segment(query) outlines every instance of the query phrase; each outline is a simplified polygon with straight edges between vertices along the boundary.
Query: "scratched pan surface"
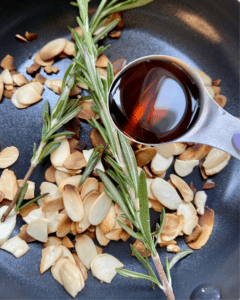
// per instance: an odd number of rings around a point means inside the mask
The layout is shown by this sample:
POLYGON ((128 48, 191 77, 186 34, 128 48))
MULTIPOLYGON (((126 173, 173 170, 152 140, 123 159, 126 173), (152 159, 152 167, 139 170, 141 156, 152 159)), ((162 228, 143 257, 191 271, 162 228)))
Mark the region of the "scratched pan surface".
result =
MULTIPOLYGON (((214 79, 222 78, 222 92, 229 99, 225 109, 234 115, 239 117, 238 72, 238 40, 239 36, 238 19, 238 2, 231 0, 214 1, 164 0, 156 0, 148 6, 124 13, 125 28, 120 40, 110 40, 112 47, 106 52, 111 61, 121 57, 126 58, 128 62, 145 55, 158 54, 171 55, 183 60, 192 66, 202 69, 214 79)), ((207 282, 220 288, 223 299, 231 300, 239 299, 239 175, 240 163, 233 157, 223 172, 212 178, 217 183, 214 189, 207 191, 208 196, 207 205, 215 211, 215 223, 212 235, 206 246, 177 264, 172 270, 173 288, 177 299, 187 300, 194 288, 207 282)), ((76 26, 77 9, 70 6, 69 2, 61 0, 24 1, 2 0, 0 4, 0 61, 8 54, 14 56, 18 71, 25 73, 25 67, 31 65, 30 54, 34 55, 47 42, 59 37, 71 38, 66 25, 76 26), (37 40, 26 44, 14 38, 17 33, 24 35, 25 31, 36 32, 39 36, 37 40)), ((0 299, 72 299, 54 279, 49 271, 40 276, 39 268, 41 245, 36 243, 30 243, 31 250, 19 260, 0 250, 0 299)), ((18 178, 22 179, 28 168, 34 142, 39 142, 43 101, 25 110, 17 110, 9 99, 3 99, 0 104, 0 141, 3 148, 14 144, 20 151, 20 158, 10 169, 15 171, 18 178)), ((85 287, 76 298, 85 299, 165 299, 164 293, 157 289, 153 291, 149 282, 129 280, 116 275, 111 285, 101 283, 90 274, 85 287)), ((131 238, 127 243, 119 242, 111 242, 104 250, 120 259, 128 269, 141 272, 145 271, 131 255, 129 245, 131 238)), ((36 182, 36 195, 39 191, 39 185, 44 179, 44 171, 49 164, 47 160, 34 171, 31 179, 36 182)), ((197 169, 193 175, 186 178, 187 182, 193 181, 196 188, 201 189, 203 182, 197 169)), ((52 78, 61 78, 70 61, 66 59, 55 63, 60 70, 59 74, 50 76, 52 78)), ((90 128, 82 122, 81 139, 87 141, 90 148, 89 134, 90 128)), ((54 93, 46 89, 42 97, 50 101, 52 107, 57 98, 54 93)), ((17 234, 22 223, 19 218, 13 235, 17 234)), ((182 238, 178 238, 178 243, 182 249, 187 248, 182 238)), ((152 222, 156 223, 159 217, 157 213, 152 213, 152 222)), ((166 253, 164 249, 158 249, 163 261, 166 253)), ((96 7, 96 1, 90 7, 96 7)))

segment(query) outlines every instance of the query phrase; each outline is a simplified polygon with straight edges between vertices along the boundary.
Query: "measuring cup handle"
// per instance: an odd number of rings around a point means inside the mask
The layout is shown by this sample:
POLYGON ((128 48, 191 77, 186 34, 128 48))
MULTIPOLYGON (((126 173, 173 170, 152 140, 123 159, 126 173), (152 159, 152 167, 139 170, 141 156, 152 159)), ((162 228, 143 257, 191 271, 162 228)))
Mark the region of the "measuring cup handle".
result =
POLYGON ((191 129, 182 137, 176 140, 179 141, 192 142, 204 144, 209 145, 224 151, 235 157, 240 160, 240 120, 236 118, 230 114, 222 108, 211 98, 207 92, 205 96, 207 99, 201 113, 200 117, 198 121, 195 126, 191 129))

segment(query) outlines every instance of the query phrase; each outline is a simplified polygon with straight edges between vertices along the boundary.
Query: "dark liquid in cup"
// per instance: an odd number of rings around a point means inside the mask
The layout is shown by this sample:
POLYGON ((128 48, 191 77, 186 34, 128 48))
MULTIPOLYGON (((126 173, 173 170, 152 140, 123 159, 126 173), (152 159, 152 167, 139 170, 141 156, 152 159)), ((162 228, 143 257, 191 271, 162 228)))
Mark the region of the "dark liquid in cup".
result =
POLYGON ((194 122, 198 114, 199 106, 199 95, 197 86, 192 81, 190 77, 178 66, 174 64, 157 60, 149 60, 139 63, 122 73, 121 75, 111 88, 109 95, 109 110, 114 122, 120 130, 137 141, 150 144, 157 144, 171 141, 183 135, 190 127, 194 122))

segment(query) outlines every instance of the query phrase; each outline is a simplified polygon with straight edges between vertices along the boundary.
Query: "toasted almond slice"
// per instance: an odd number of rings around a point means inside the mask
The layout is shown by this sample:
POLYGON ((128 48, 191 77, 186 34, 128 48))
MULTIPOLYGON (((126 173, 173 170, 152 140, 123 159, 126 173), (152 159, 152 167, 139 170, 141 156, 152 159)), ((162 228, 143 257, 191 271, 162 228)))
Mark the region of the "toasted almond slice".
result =
POLYGON ((103 248, 99 247, 96 245, 95 245, 97 252, 97 254, 102 254, 103 252, 103 248))
POLYGON ((90 225, 89 218, 88 220, 89 212, 93 204, 99 196, 100 195, 97 191, 93 191, 89 193, 88 193, 83 200, 84 216, 82 220, 78 223, 77 224, 77 229, 79 233, 84 232, 90 225))
POLYGON ((177 159, 176 160, 174 165, 174 169, 177 174, 182 177, 184 177, 190 174, 193 170, 195 166, 199 165, 199 160, 195 160, 185 161, 177 159))
MULTIPOLYGON (((9 218, 6 218, 5 222, 0 222, 0 246, 3 245, 4 242, 8 240, 14 229, 16 224, 16 213, 12 210, 8 217, 9 218)), ((0 220, 8 208, 9 207, 5 205, 5 206, 0 207, 0 220)))
POLYGON ((155 149, 156 147, 157 152, 162 156, 166 158, 169 158, 174 155, 178 155, 180 154, 186 149, 187 145, 188 144, 180 143, 166 143, 168 144, 163 144, 154 146, 155 149))
POLYGON ((228 156, 228 153, 225 152, 221 150, 216 148, 212 148, 208 154, 203 164, 203 166, 205 169, 209 169, 213 168, 218 165, 222 163, 228 156))
POLYGON ((211 86, 212 84, 212 80, 207 74, 200 70, 196 69, 194 70, 197 72, 200 77, 202 81, 205 86, 211 86))
POLYGON ((57 227, 57 234, 56 232, 57 237, 63 237, 67 235, 70 231, 71 225, 72 222, 67 213, 66 212, 60 221, 57 227))
MULTIPOLYGON (((45 85, 50 89, 54 91, 55 93, 60 95, 62 91, 62 79, 48 79, 45 81, 45 85)), ((76 96, 76 95, 80 94, 81 90, 79 87, 75 86, 74 86, 71 90, 69 95, 72 96, 76 96)))
POLYGON ((103 182, 99 182, 98 186, 98 190, 100 194, 103 193, 106 187, 104 183, 103 182))
POLYGON ((96 236, 95 232, 96 231, 92 232, 88 230, 87 230, 83 233, 89 237, 93 240, 94 240, 96 236))
POLYGON ((176 253, 180 252, 180 247, 179 246, 170 244, 171 245, 167 245, 167 251, 170 252, 176 253))
POLYGON ((117 216, 114 207, 114 203, 112 203, 110 208, 106 216, 102 222, 99 225, 100 228, 104 235, 110 232, 113 228, 115 224, 117 216))
POLYGON ((30 236, 27 232, 27 230, 28 224, 24 224, 20 229, 20 234, 19 232, 18 237, 25 241, 27 243, 35 241, 35 239, 30 236))
POLYGON ((0 153, 0 168, 4 169, 10 166, 16 162, 19 156, 19 152, 17 148, 13 146, 9 147, 7 147, 3 150, 0 153))
POLYGON ((56 182, 55 174, 56 170, 54 166, 52 164, 45 172, 45 180, 49 182, 54 183, 56 182))
POLYGON ((0 102, 1 100, 3 95, 4 89, 4 85, 3 80, 1 74, 0 76, 0 102))
POLYGON ((81 194, 82 199, 89 193, 93 191, 98 191, 98 181, 97 179, 92 177, 88 177, 84 182, 82 185, 81 194))
POLYGON ((59 274, 64 287, 69 294, 74 298, 75 298, 79 291, 80 292, 84 287, 84 281, 82 273, 80 271, 77 266, 69 262, 64 262, 60 268, 59 270, 59 274))
POLYGON ((46 243, 42 243, 43 248, 44 247, 53 246, 61 246, 62 244, 62 240, 60 238, 53 236, 49 236, 46 243))
POLYGON ((141 167, 146 165, 153 160, 157 152, 157 150, 155 148, 151 147, 146 147, 139 150, 135 151, 135 154, 138 167, 141 167))
MULTIPOLYGON (((73 253, 72 255, 73 255, 76 265, 79 269, 82 274, 83 278, 83 279, 85 282, 88 277, 87 269, 81 261, 78 256, 77 253, 73 253)), ((98 248, 100 248, 99 246, 98 248)))
POLYGON ((196 226, 198 222, 197 212, 192 204, 192 203, 180 203, 177 209, 177 215, 178 215, 182 214, 184 217, 184 221, 185 221, 183 229, 183 232, 188 235, 190 235, 196 226))
POLYGON ((77 115, 78 118, 86 120, 92 120, 93 116, 95 118, 98 118, 97 114, 90 108, 95 105, 94 104, 94 103, 90 101, 88 101, 82 100, 84 101, 80 101, 79 105, 82 106, 82 109, 77 115))
MULTIPOLYGON (((136 240, 133 245, 133 246, 143 258, 146 258, 145 250, 146 248, 143 243, 139 240, 136 240)), ((149 250, 147 248, 147 255, 148 257, 152 255, 151 254, 149 250)), ((132 252, 132 254, 130 255, 134 256, 136 255, 132 252)))
MULTIPOLYGON (((88 161, 94 149, 89 149, 91 150, 84 150, 82 151, 85 159, 88 163, 88 161)), ((94 170, 98 169, 104 172, 105 172, 104 166, 103 165, 101 161, 100 160, 94 168, 94 170)))
MULTIPOLYGON (((5 197, 5 196, 4 192, 0 191, 0 204, 2 202, 5 197)), ((7 199, 7 201, 8 201, 8 200, 7 199)))
POLYGON ((1 249, 3 249, 13 254, 16 258, 20 258, 22 256, 30 250, 30 248, 24 240, 23 240, 17 236, 14 237, 4 242, 2 246, 1 245, 1 249))
MULTIPOLYGON (((58 186, 60 185, 61 181, 66 179, 72 176, 71 175, 70 173, 66 173, 62 171, 58 170, 55 168, 55 179, 58 186)), ((62 188, 61 191, 62 193, 62 188)))
POLYGON ((210 96, 213 98, 215 95, 214 91, 211 86, 206 86, 205 88, 210 96))
POLYGON ((94 32, 93 35, 94 36, 98 35, 109 23, 111 23, 112 20, 109 18, 105 19, 104 20, 94 32))
POLYGON ((40 95, 43 93, 44 89, 43 85, 39 82, 31 82, 30 81, 29 86, 32 86, 36 92, 40 95))
POLYGON ((69 41, 67 41, 67 43, 63 50, 63 52, 69 56, 75 56, 75 51, 74 46, 75 44, 73 42, 69 41))
POLYGON ((81 235, 76 238, 76 243, 75 248, 78 255, 83 264, 90 270, 91 262, 97 254, 96 248, 91 238, 86 235, 81 235))
POLYGON ((58 259, 55 264, 51 267, 51 271, 52 275, 56 281, 57 280, 61 285, 63 284, 60 276, 59 271, 63 264, 63 263, 67 262, 71 262, 70 261, 69 259, 65 257, 62 257, 58 259))
POLYGON ((106 69, 101 68, 97 68, 97 69, 99 72, 101 78, 106 79, 107 79, 107 73, 106 69))
POLYGON ((48 74, 50 74, 55 73, 55 74, 59 72, 59 69, 56 67, 52 65, 47 65, 49 66, 46 66, 42 69, 48 74))
POLYGON ((163 207, 164 207, 158 200, 148 199, 151 204, 151 208, 155 211, 157 212, 161 212, 163 207))
POLYGON ((4 84, 8 84, 12 85, 13 83, 13 79, 8 69, 5 69, 1 74, 2 79, 4 84))
POLYGON ((77 222, 72 222, 71 224, 70 233, 73 235, 77 235, 78 231, 77 230, 77 222))
MULTIPOLYGON (((75 27, 73 30, 81 37, 83 36, 83 32, 81 28, 78 26, 79 27, 75 27)), ((74 36, 71 32, 71 35, 74 41, 74 36)))
POLYGON ((202 188, 203 189, 211 189, 215 187, 215 182, 211 181, 213 180, 208 179, 204 184, 202 188))
POLYGON ((20 40, 27 43, 27 39, 18 34, 16 34, 15 37, 20 40))
POLYGON ((219 95, 221 91, 221 87, 212 85, 211 87, 213 90, 215 95, 219 95))
POLYGON ((120 227, 121 228, 114 229, 109 232, 110 233, 105 234, 105 236, 107 239, 117 241, 121 239, 122 234, 124 230, 120 227))
POLYGON ((98 241, 101 246, 106 246, 110 241, 110 239, 106 238, 106 237, 101 230, 99 226, 96 226, 96 237, 98 241))
POLYGON ((28 85, 25 85, 20 88, 19 89, 17 94, 17 101, 21 104, 26 105, 30 105, 39 102, 42 98, 35 90, 31 85, 27 84, 28 85))
POLYGON ((13 85, 11 84, 5 84, 4 86, 6 90, 10 91, 13 90, 13 85))
POLYGON ((199 191, 195 194, 194 203, 197 209, 196 210, 200 215, 204 215, 204 209, 207 198, 207 196, 205 192, 203 191, 199 191))
POLYGON ((83 219, 84 215, 84 210, 82 200, 76 187, 69 184, 68 184, 64 186, 63 191, 63 200, 66 211, 71 220, 75 222, 79 222, 83 219))
POLYGON ((193 200, 193 192, 187 183, 179 177, 177 175, 171 174, 170 177, 171 181, 174 185, 179 191, 181 194, 185 202, 189 202, 193 200))
POLYGON ((161 234, 159 239, 158 242, 162 243, 169 242, 173 240, 178 236, 182 234, 181 233, 185 224, 185 220, 183 215, 181 214, 179 215, 178 216, 179 221, 177 229, 174 231, 172 235, 167 235, 161 234))
POLYGON ((33 61, 41 66, 45 66, 52 65, 54 63, 54 59, 52 59, 46 60, 46 61, 41 58, 40 52, 38 52, 35 56, 33 60, 35 60, 33 61))
POLYGON ((97 277, 98 279, 107 283, 111 283, 112 280, 115 276, 117 272, 116 273, 116 268, 123 268, 124 266, 120 261, 111 255, 107 254, 100 254, 95 257, 92 261, 91 266, 93 276, 97 277))
POLYGON ((205 211, 204 215, 200 216, 199 219, 199 225, 201 226, 202 230, 199 237, 198 238, 195 242, 189 243, 188 244, 189 247, 196 250, 201 249, 207 242, 212 232, 214 224, 214 211, 211 209, 207 207, 205 207, 205 211))
POLYGON ((175 214, 170 214, 166 213, 165 216, 165 217, 161 234, 166 235, 170 235, 168 236, 175 234, 175 233, 178 228, 179 224, 179 220, 178 216, 174 215, 175 214))
POLYGON ((34 77, 35 82, 38 82, 42 84, 42 85, 45 84, 46 78, 47 77, 45 77, 41 74, 37 73, 35 79, 34 77))
POLYGON ((24 76, 26 75, 20 74, 15 74, 14 76, 13 74, 13 79, 14 83, 18 86, 22 86, 29 83, 28 82, 28 81, 26 77, 24 76))
POLYGON ((199 237, 202 231, 202 229, 200 225, 198 223, 190 235, 186 236, 188 235, 185 235, 185 241, 187 244, 195 242, 199 237))
POLYGON ((39 209, 39 207, 36 203, 33 203, 29 204, 29 205, 25 207, 20 210, 20 214, 23 218, 27 216, 30 212, 34 210, 39 209))
POLYGON ((49 223, 48 224, 48 233, 53 233, 57 231, 57 228, 60 221, 64 216, 63 214, 59 214, 58 211, 53 211, 51 212, 46 212, 45 214, 47 219, 49 223))
POLYGON ((50 42, 43 47, 40 52, 40 57, 41 55, 42 60, 46 61, 51 59, 53 58, 62 52, 65 47, 67 43, 67 40, 63 38, 58 38, 60 39, 56 39, 50 42))
POLYGON ((64 208, 63 198, 61 197, 54 199, 46 202, 42 207, 42 211, 45 213, 51 212, 55 212, 60 210, 64 208))
POLYGON ((64 167, 60 167, 56 166, 56 169, 62 172, 68 173, 71 177, 72 176, 78 174, 80 174, 82 170, 69 170, 64 167))
POLYGON ((115 31, 117 30, 112 30, 114 31, 109 32, 108 36, 112 38, 120 38, 121 36, 121 31, 119 30, 115 31))
POLYGON ((28 224, 29 224, 33 221, 38 219, 42 219, 45 218, 45 214, 42 212, 42 208, 37 208, 39 209, 34 209, 29 212, 26 217, 23 217, 23 220, 28 224))
POLYGON ((89 218, 89 222, 93 225, 95 225, 95 226, 101 223, 107 215, 110 209, 112 202, 112 200, 108 197, 106 193, 104 192, 98 197, 91 207, 88 218, 89 218))
POLYGON ((18 189, 18 186, 17 179, 13 171, 6 169, 4 169, 0 178, 0 190, 5 194, 5 198, 12 201, 18 189))
POLYGON ((95 66, 95 67, 102 68, 107 68, 108 63, 110 62, 106 55, 102 54, 101 54, 96 61, 95 66))
POLYGON ((40 272, 41 274, 48 270, 51 266, 53 266, 60 256, 61 256, 62 250, 59 246, 49 246, 43 249, 42 250, 42 256, 40 264, 40 272))
POLYGON ((9 71, 16 70, 16 68, 14 62, 14 58, 10 55, 8 53, 8 56, 7 54, 1 62, 1 68, 4 69, 8 69, 9 71))
POLYGON ((154 174, 159 175, 163 174, 170 166, 173 160, 173 156, 169 157, 171 158, 166 158, 162 156, 158 153, 157 153, 153 159, 151 163, 151 169, 154 174))
POLYGON ((80 191, 79 183, 82 176, 80 175, 74 175, 76 176, 69 177, 61 180, 59 186, 60 193, 61 192, 63 192, 64 186, 68 184, 69 184, 77 188, 78 191, 80 191))
POLYGON ((70 239, 66 236, 64 238, 63 236, 62 242, 63 246, 65 246, 67 248, 74 248, 74 246, 70 239))
POLYGON ((41 186, 40 187, 40 194, 42 195, 46 193, 49 193, 43 198, 39 200, 41 201, 38 201, 38 205, 42 207, 45 204, 49 201, 56 199, 63 196, 62 195, 61 192, 60 192, 58 187, 54 184, 49 182, 42 182, 41 186))
MULTIPOLYGON (((27 181, 28 187, 27 191, 24 197, 25 200, 33 199, 35 196, 35 183, 31 181, 27 181)), ((20 185, 23 181, 24 180, 17 180, 18 185, 20 185)))
POLYGON ((216 79, 212 81, 212 85, 215 86, 219 86, 221 83, 221 79, 216 79))
POLYGON ((179 204, 183 202, 182 201, 175 189, 174 190, 173 186, 163 179, 159 178, 155 178, 151 184, 151 188, 154 195, 164 206, 172 210, 176 210, 177 209, 179 204))
POLYGON ((29 75, 33 75, 36 74, 41 67, 40 65, 34 62, 30 67, 26 67, 26 71, 29 75))
POLYGON ((41 242, 47 242, 48 236, 48 227, 47 229, 48 224, 48 220, 44 218, 38 218, 40 219, 36 219, 30 222, 27 228, 27 233, 32 237, 41 242))
POLYGON ((11 99, 11 100, 15 107, 17 107, 19 109, 24 109, 28 107, 30 105, 24 105, 20 103, 19 104, 18 97, 18 90, 20 89, 16 90, 16 92, 12 94, 11 99))
POLYGON ((151 183, 152 183, 154 179, 150 178, 146 178, 147 186, 148 194, 148 198, 155 200, 157 200, 157 199, 152 192, 151 187, 151 183))
POLYGON ((86 167, 87 163, 82 153, 78 151, 69 155, 67 159, 64 162, 64 167, 70 170, 78 170, 83 168, 86 167))
POLYGON ((114 206, 116 214, 119 216, 117 217, 121 217, 122 213, 123 214, 125 213, 123 211, 117 203, 115 203, 115 206, 114 206))
POLYGON ((211 146, 199 144, 194 144, 194 145, 186 149, 179 157, 180 160, 188 161, 191 160, 200 160, 206 156, 212 148, 211 146))
POLYGON ((60 146, 50 154, 50 158, 51 162, 54 167, 62 167, 64 162, 70 154, 70 147, 68 141, 65 137, 61 137, 53 139, 55 142, 60 143, 60 146))
POLYGON ((226 96, 222 95, 218 94, 220 95, 216 95, 214 98, 214 101, 220 106, 223 108, 226 104, 227 103, 227 99, 226 96))
POLYGON ((73 256, 69 249, 62 245, 58 247, 62 248, 60 249, 62 250, 60 258, 61 257, 66 257, 72 262, 75 264, 75 261, 73 256))
POLYGON ((93 129, 90 133, 90 139, 93 146, 95 148, 101 145, 106 146, 106 143, 102 137, 100 133, 97 129, 93 129))
POLYGON ((205 169, 205 171, 206 175, 211 176, 209 175, 213 175, 220 172, 222 169, 226 167, 231 157, 228 153, 227 156, 225 160, 216 166, 210 169, 205 169))
POLYGON ((38 38, 38 35, 35 33, 29 33, 27 30, 25 33, 25 37, 28 41, 32 41, 38 38))
MULTIPOLYGON (((18 89, 17 87, 13 87, 13 90, 9 91, 5 89, 3 91, 3 96, 8 99, 11 99, 18 89)), ((15 103, 14 105, 16 106, 15 103)))

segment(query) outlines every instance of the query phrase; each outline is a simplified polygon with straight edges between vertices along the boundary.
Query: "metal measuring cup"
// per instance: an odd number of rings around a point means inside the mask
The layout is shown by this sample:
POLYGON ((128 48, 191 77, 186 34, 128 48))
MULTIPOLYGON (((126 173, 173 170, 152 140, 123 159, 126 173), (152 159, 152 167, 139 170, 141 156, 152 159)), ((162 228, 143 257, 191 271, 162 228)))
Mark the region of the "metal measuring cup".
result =
MULTIPOLYGON (((160 60, 164 62, 170 63, 177 68, 181 68, 198 89, 199 95, 199 110, 197 118, 188 130, 182 135, 177 138, 167 142, 167 143, 178 142, 190 142, 204 144, 220 149, 239 159, 240 159, 240 120, 230 114, 222 108, 214 101, 205 88, 202 81, 196 71, 191 67, 182 61, 173 57, 161 55, 153 55, 140 58, 130 63, 119 72, 113 82, 112 87, 122 74, 137 64, 149 60, 160 60)), ((127 137, 136 142, 148 145, 137 140, 127 134, 127 137)), ((109 104, 110 97, 108 97, 108 110, 111 117, 111 108, 109 104)), ((118 127, 113 120, 116 127, 120 130, 118 127)))

